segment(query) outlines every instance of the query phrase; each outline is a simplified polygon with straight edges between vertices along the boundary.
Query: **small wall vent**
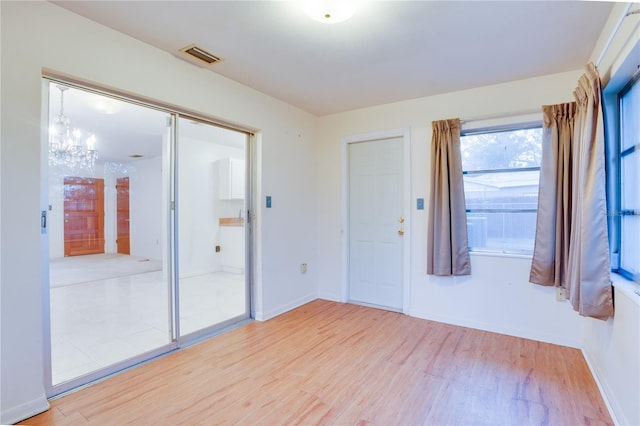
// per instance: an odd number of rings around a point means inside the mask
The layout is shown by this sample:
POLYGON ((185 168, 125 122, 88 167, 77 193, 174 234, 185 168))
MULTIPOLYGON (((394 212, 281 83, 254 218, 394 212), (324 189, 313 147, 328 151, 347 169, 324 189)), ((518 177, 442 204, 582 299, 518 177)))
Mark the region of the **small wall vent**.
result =
POLYGON ((200 64, 212 65, 220 61, 221 59, 199 47, 195 45, 191 45, 179 50, 183 53, 189 56, 189 57, 197 59, 200 64))

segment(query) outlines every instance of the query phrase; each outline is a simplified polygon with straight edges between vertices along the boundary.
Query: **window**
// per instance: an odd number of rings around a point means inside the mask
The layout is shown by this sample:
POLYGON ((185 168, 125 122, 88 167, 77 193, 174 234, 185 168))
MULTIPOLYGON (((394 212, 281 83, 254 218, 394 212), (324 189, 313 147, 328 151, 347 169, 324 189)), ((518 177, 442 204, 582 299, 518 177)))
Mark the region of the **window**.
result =
POLYGON ((619 105, 620 111, 620 142, 618 159, 619 165, 618 185, 619 191, 619 205, 617 209, 619 220, 619 240, 618 252, 619 256, 619 274, 640 283, 640 189, 640 128, 640 85, 638 77, 621 92, 619 105))
POLYGON ((534 248, 540 164, 542 153, 541 149, 542 129, 540 123, 536 125, 478 129, 471 131, 463 131, 461 137, 461 145, 468 232, 470 250, 522 254, 532 254, 534 248))

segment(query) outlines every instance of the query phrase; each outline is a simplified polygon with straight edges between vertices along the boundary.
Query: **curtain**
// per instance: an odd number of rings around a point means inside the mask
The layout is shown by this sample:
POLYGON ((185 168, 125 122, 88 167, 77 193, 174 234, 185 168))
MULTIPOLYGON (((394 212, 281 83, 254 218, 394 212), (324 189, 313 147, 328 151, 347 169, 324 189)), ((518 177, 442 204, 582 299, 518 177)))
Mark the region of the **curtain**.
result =
POLYGON ((579 79, 578 86, 574 92, 575 102, 543 107, 543 118, 544 126, 536 234, 530 277, 532 283, 565 288, 567 296, 575 310, 584 316, 605 319, 613 315, 613 308, 610 273, 605 185, 604 127, 601 102, 600 79, 594 65, 589 63, 585 74, 579 79))
POLYGON ((469 275, 471 272, 467 232, 466 215, 460 147, 460 119, 451 119, 432 122, 431 169, 427 248, 427 274, 440 276, 461 275, 469 275))

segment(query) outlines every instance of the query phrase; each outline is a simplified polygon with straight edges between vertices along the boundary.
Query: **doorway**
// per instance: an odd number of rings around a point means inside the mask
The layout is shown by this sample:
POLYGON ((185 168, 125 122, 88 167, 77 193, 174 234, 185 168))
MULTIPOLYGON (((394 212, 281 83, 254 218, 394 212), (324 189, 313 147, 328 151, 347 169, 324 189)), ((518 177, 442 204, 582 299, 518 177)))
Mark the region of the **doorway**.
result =
POLYGON ((129 188, 129 176, 117 178, 116 189, 117 196, 116 197, 117 237, 116 242, 118 254, 130 255, 130 211, 129 188))
POLYGON ((64 177, 64 184, 64 256, 72 256, 104 253, 104 179, 73 177, 64 177))
POLYGON ((71 124, 64 135, 74 134, 76 125, 87 136, 91 134, 91 145, 72 137, 56 142, 48 140, 49 162, 42 165, 48 181, 45 187, 49 201, 47 216, 48 264, 44 273, 49 321, 45 329, 51 361, 45 368, 50 380, 47 390, 48 396, 56 395, 180 347, 250 317, 250 264, 249 260, 250 240, 249 223, 241 219, 233 224, 240 231, 225 241, 220 232, 221 219, 227 217, 245 218, 250 206, 250 187, 246 185, 235 189, 236 198, 224 209, 212 210, 220 177, 214 166, 221 158, 234 158, 242 167, 242 180, 247 182, 250 134, 219 127, 205 121, 187 118, 175 112, 61 82, 45 79, 44 85, 49 101, 49 118, 53 128, 71 124), (237 255, 225 265, 222 258, 232 252, 237 255), (206 147, 215 147, 215 158, 210 158, 206 147))
POLYGON ((343 288, 343 298, 347 301, 406 313, 409 305, 408 285, 409 281, 410 214, 409 205, 409 138, 406 130, 362 135, 345 138, 343 151, 346 182, 344 184, 346 210, 343 220, 346 230, 346 257, 343 288))

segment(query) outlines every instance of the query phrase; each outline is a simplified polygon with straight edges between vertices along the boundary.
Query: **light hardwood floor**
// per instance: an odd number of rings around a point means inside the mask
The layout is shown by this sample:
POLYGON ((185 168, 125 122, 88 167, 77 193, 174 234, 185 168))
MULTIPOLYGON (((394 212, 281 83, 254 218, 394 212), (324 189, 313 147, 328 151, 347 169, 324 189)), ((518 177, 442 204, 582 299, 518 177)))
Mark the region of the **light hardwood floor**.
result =
POLYGON ((50 411, 23 422, 31 425, 84 424, 253 424, 276 425, 282 424, 477 425, 523 425, 527 424, 582 425, 613 424, 580 350, 413 318, 401 314, 360 306, 317 300, 264 323, 254 322, 207 341, 149 363, 52 402, 50 411))

